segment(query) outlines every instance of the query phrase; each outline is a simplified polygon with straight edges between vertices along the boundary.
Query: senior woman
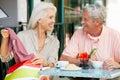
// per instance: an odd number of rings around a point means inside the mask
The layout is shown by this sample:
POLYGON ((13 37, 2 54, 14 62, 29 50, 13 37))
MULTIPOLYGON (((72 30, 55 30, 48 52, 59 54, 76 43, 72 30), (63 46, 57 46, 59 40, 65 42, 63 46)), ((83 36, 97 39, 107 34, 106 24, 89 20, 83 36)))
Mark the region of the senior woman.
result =
MULTIPOLYGON (((54 26, 55 20, 56 11, 57 11, 55 6, 51 3, 45 2, 40 2, 33 10, 32 14, 29 21, 27 28, 27 30, 19 32, 17 35, 18 36, 20 40, 23 44, 28 54, 33 54, 35 55, 34 59, 31 60, 32 64, 40 64, 44 66, 47 66, 54 67, 55 62, 58 60, 59 41, 53 36, 51 34, 52 31, 54 26)), ((2 30, 2 32, 1 30, 2 35, 7 34, 8 36, 8 37, 4 37, 7 39, 9 37, 9 32, 9 31, 2 30)), ((1 53, 2 57, 9 55, 3 52, 1 53)), ((8 60, 8 57, 6 61, 10 60, 11 57, 7 56, 10 58, 8 60)), ((6 43, 7 42, 3 41, 3 46, 5 42, 6 45, 6 43)))
POLYGON ((54 66, 54 63, 58 60, 58 56, 59 42, 57 39, 52 36, 51 37, 51 33, 53 29, 55 21, 56 7, 51 3, 42 2, 36 6, 33 10, 30 20, 27 27, 28 30, 19 32, 18 35, 18 36, 24 45, 26 49, 28 52, 29 53, 34 53, 34 54, 36 57, 33 61, 34 64, 40 64, 38 63, 42 64, 41 63, 46 66, 48 66, 46 65, 54 66), (47 62, 47 65, 46 64, 47 62))

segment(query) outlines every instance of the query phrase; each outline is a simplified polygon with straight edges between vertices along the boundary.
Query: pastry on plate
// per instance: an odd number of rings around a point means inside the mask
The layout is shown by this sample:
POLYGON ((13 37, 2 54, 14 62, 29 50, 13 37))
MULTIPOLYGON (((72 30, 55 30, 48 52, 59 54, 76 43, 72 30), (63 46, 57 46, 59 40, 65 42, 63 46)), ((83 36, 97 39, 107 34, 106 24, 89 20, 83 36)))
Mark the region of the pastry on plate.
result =
POLYGON ((81 69, 79 67, 74 64, 70 64, 66 65, 65 69, 68 70, 76 70, 81 69))

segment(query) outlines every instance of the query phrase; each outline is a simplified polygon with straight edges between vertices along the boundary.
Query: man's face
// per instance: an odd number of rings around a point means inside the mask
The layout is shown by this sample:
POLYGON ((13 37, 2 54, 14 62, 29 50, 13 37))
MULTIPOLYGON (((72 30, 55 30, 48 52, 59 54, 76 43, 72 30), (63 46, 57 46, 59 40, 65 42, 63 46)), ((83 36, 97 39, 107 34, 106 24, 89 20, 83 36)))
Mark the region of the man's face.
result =
POLYGON ((82 15, 82 19, 81 23, 83 26, 84 31, 89 34, 93 34, 91 33, 95 30, 96 26, 95 20, 93 20, 93 18, 89 15, 88 11, 83 11, 82 15))

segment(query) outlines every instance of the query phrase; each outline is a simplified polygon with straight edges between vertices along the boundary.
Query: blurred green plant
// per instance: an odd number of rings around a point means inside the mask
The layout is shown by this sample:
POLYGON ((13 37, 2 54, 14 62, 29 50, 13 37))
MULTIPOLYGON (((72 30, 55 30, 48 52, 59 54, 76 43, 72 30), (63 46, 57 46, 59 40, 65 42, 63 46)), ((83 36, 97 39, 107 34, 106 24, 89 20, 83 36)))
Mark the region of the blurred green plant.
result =
POLYGON ((97 51, 97 48, 93 48, 95 49, 92 49, 89 55, 89 57, 93 56, 97 51))

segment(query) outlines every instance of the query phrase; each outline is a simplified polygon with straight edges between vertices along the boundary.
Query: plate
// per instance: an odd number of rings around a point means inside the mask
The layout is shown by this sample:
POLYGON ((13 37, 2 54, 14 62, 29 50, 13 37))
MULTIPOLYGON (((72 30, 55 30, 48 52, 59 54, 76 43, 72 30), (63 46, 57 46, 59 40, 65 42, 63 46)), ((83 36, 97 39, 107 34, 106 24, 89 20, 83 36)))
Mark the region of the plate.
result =
POLYGON ((71 71, 75 70, 79 70, 83 69, 79 67, 78 69, 71 69, 59 68, 62 70, 73 70, 71 71))

